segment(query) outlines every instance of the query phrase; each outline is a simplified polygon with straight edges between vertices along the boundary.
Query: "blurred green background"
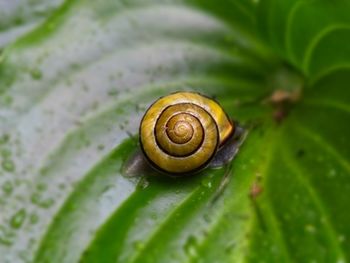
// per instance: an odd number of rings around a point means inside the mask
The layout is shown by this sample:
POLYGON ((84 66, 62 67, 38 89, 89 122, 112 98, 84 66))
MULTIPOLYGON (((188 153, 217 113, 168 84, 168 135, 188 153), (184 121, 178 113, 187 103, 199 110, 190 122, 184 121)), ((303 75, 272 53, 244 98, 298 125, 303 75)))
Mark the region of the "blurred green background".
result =
POLYGON ((53 263, 97 262, 143 263, 200 262, 206 263, 247 262, 350 262, 350 2, 345 0, 54 0, 0 0, 0 263, 42 262, 53 263), (137 140, 140 118, 150 103, 160 96, 178 90, 197 91, 216 98, 232 118, 247 128, 249 134, 240 151, 228 169, 206 170, 198 175, 177 180, 162 177, 128 178, 121 174, 123 164, 138 148, 137 140), (227 171, 230 179, 225 191, 220 191, 220 182, 227 171))

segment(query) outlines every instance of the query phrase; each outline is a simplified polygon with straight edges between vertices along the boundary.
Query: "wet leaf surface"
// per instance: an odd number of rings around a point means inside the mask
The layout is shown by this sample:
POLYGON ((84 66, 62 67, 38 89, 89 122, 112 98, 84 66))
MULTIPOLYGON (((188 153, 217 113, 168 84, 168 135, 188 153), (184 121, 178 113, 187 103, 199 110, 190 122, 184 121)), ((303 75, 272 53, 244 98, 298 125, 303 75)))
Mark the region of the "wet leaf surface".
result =
POLYGON ((349 4, 345 1, 246 1, 225 1, 221 4, 214 0, 162 1, 150 0, 115 1, 109 0, 29 1, 0 1, 0 47, 4 47, 0 60, 0 262, 209 262, 350 262, 350 214, 348 209, 350 185, 350 91, 347 87, 350 80, 349 21, 349 4), (215 97, 222 105, 230 116, 247 129, 248 135, 237 156, 229 166, 218 169, 208 169, 193 177, 176 179, 160 177, 127 177, 122 174, 122 167, 138 148, 138 126, 145 109, 158 97, 179 90, 193 90, 215 97), (276 99, 276 92, 301 96, 286 95, 284 100, 276 99), (226 187, 222 187, 223 178, 229 178, 226 187))

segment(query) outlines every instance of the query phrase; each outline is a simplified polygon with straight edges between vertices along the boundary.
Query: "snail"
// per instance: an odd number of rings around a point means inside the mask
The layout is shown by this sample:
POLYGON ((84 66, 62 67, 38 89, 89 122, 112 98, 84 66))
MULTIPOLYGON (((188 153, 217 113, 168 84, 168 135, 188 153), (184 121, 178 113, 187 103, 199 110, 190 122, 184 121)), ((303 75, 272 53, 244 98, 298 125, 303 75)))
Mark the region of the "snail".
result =
POLYGON ((230 119, 219 104, 214 100, 195 92, 176 92, 158 99, 148 108, 141 121, 139 129, 139 137, 141 149, 145 158, 151 167, 163 173, 174 176, 192 174, 200 171, 208 166, 217 167, 229 162, 236 153, 242 140, 239 139, 243 133, 243 129, 230 119))

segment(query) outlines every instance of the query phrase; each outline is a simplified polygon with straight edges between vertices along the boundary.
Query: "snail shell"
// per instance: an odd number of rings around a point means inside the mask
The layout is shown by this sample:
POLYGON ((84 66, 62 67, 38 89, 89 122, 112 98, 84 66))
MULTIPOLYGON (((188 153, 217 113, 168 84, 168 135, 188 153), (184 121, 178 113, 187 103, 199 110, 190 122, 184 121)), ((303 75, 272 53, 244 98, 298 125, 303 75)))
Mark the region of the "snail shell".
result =
POLYGON ((152 104, 146 112, 140 124, 140 140, 141 148, 146 158, 153 167, 168 174, 178 175, 192 173, 200 170, 206 167, 214 157, 218 150, 230 137, 233 133, 235 129, 234 123, 229 119, 219 104, 215 101, 198 93, 188 92, 178 92, 162 97, 152 104))

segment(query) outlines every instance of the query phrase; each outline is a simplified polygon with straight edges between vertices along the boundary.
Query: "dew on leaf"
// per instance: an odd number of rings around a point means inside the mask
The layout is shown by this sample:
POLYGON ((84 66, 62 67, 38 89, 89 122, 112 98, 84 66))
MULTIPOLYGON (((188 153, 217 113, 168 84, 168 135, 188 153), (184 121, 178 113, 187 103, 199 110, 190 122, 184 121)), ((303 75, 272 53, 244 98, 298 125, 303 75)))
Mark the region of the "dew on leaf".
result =
POLYGON ((209 214, 208 215, 207 213, 203 215, 203 218, 206 223, 210 223, 212 220, 209 214))
POLYGON ((76 63, 74 63, 70 65, 72 70, 79 70, 81 67, 82 66, 76 63))
POLYGON ((193 236, 189 236, 184 246, 184 250, 187 256, 188 255, 190 257, 195 257, 197 254, 197 239, 193 236))
POLYGON ((19 211, 14 214, 10 220, 10 225, 12 228, 19 229, 23 224, 26 217, 26 212, 23 208, 19 210, 19 211))
POLYGON ((229 241, 225 248, 225 252, 229 254, 232 253, 232 252, 234 249, 236 245, 236 242, 235 241, 231 241, 230 243, 229 241))
POLYGON ((137 185, 137 189, 141 189, 140 190, 147 188, 149 185, 149 181, 145 178, 147 177, 142 177, 139 181, 137 185))
POLYGON ((31 197, 31 202, 36 205, 42 208, 46 208, 45 209, 49 208, 53 205, 54 201, 54 200, 50 198, 46 199, 42 199, 42 198, 39 193, 34 193, 31 197))
POLYGON ((329 177, 332 178, 336 176, 336 170, 335 169, 331 169, 328 174, 329 177))
POLYGON ((19 251, 18 254, 19 258, 23 261, 21 262, 28 263, 32 261, 30 257, 30 253, 26 250, 21 250, 23 251, 19 251))
POLYGON ((42 77, 42 72, 38 69, 32 69, 30 72, 31 77, 35 80, 40 80, 42 77))
POLYGON ((158 214, 157 213, 153 213, 149 216, 154 220, 156 220, 158 218, 158 214))
POLYGON ((54 203, 54 200, 50 198, 43 200, 40 205, 42 208, 46 208, 46 209, 51 207, 54 203))
POLYGON ((137 250, 142 250, 144 247, 144 243, 141 241, 135 241, 133 244, 134 248, 137 250))
POLYGON ((4 158, 8 159, 11 155, 11 151, 8 149, 2 149, 1 152, 1 156, 4 158))
POLYGON ((309 224, 305 226, 305 230, 310 233, 315 233, 316 231, 316 229, 314 225, 310 224, 309 224))
POLYGON ((97 110, 100 104, 98 101, 94 101, 91 106, 91 110, 97 110))
POLYGON ((14 243, 13 242, 11 239, 7 239, 1 236, 0 237, 0 244, 6 246, 10 246, 14 243))
POLYGON ((34 213, 30 215, 29 219, 31 224, 36 224, 39 220, 39 218, 37 214, 34 213))
POLYGON ((119 92, 118 91, 117 89, 112 89, 108 91, 108 95, 111 96, 117 96, 119 92))
POLYGON ((103 194, 108 192, 115 187, 113 186, 115 185, 107 185, 102 189, 101 193, 103 194))
POLYGON ((327 222, 327 218, 324 216, 323 216, 320 218, 320 222, 325 225, 327 222))
POLYGON ((339 235, 338 238, 339 242, 341 242, 341 243, 345 241, 346 239, 344 235, 339 235))
POLYGON ((37 185, 37 189, 40 191, 43 191, 47 189, 47 185, 44 183, 40 183, 37 185))
POLYGON ((4 98, 3 96, 3 104, 7 106, 11 106, 13 102, 13 97, 9 96, 5 96, 4 98))
POLYGON ((40 198, 39 194, 36 193, 32 195, 31 198, 31 202, 34 204, 38 204, 39 200, 40 202, 40 198))
POLYGON ((4 144, 8 142, 10 140, 10 136, 7 134, 5 134, 1 136, 0 139, 0 144, 4 144))
POLYGON ((6 182, 2 185, 2 189, 5 194, 10 195, 13 191, 13 187, 11 183, 11 182, 8 181, 6 182))
POLYGON ((4 226, 2 225, 0 225, 0 244, 6 246, 11 246, 13 244, 13 240, 14 234, 4 226))
POLYGON ((15 165, 12 160, 11 160, 6 159, 2 161, 2 167, 5 171, 10 172, 16 171, 15 170, 15 165))
POLYGON ((101 144, 97 146, 97 148, 100 152, 101 151, 105 149, 105 146, 102 144, 101 144))
POLYGON ((212 186, 212 182, 210 177, 206 177, 201 181, 201 185, 207 188, 211 188, 212 186))

